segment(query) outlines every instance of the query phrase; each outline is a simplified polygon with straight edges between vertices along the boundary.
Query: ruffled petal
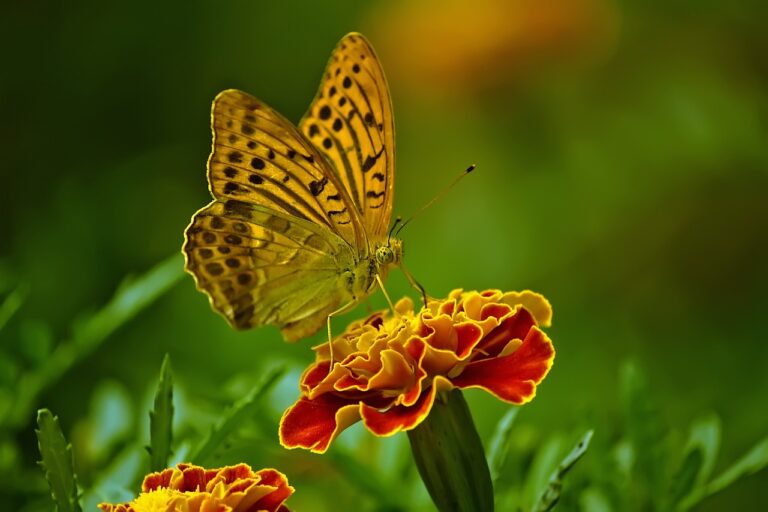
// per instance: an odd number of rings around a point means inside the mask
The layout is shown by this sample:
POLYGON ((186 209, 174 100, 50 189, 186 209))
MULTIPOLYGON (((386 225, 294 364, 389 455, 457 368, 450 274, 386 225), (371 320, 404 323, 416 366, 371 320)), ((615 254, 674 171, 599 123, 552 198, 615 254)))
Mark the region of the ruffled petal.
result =
POLYGON ((462 389, 467 388, 481 388, 493 394, 502 400, 519 405, 530 401, 535 395, 537 385, 546 376, 554 360, 555 352, 551 342, 544 333, 534 326, 518 349, 508 356, 481 360, 467 365, 460 374, 452 379, 455 386, 462 389))
POLYGON ((361 416, 366 427, 373 433, 383 437, 390 436, 400 431, 412 429, 424 420, 432 408, 437 393, 452 389, 453 385, 449 380, 442 377, 436 377, 429 389, 421 395, 418 401, 412 406, 405 406, 399 405, 393 406, 383 412, 365 404, 361 404, 361 416))
POLYGON ((294 488, 288 484, 287 477, 282 473, 274 469, 263 469, 257 472, 261 479, 258 485, 268 486, 274 488, 273 491, 255 502, 251 507, 255 510, 279 510, 283 503, 294 493, 294 488))
POLYGON ((359 407, 357 401, 339 397, 332 394, 327 393, 312 399, 303 397, 285 412, 281 420, 279 432, 280 442, 283 447, 291 449, 298 447, 308 449, 316 453, 324 453, 332 441, 340 432, 359 420, 359 407))

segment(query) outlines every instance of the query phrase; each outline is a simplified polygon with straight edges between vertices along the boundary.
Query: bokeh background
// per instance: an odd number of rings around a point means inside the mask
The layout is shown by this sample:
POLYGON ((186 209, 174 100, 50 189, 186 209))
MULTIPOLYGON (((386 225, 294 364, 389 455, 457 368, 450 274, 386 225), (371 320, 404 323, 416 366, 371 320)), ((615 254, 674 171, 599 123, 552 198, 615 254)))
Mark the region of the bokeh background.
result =
MULTIPOLYGON (((434 297, 456 288, 534 289, 552 301, 557 360, 538 397, 518 414, 516 441, 521 461, 552 435, 570 442, 585 428, 595 428, 595 448, 575 470, 567 505, 579 509, 578 491, 605 479, 609 454, 626 430, 619 387, 621 364, 630 359, 645 372, 649 392, 672 437, 684 440, 689 423, 709 412, 721 416, 723 428, 722 450, 716 469, 726 467, 768 432, 768 294, 768 4, 762 1, 476 0, 286 2, 139 2, 17 2, 4 8, 0 26, 0 143, 2 150, 0 197, 0 417, 4 417, 0 450, 0 492, 9 510, 49 510, 33 429, 36 408, 50 407, 72 443, 81 484, 89 499, 129 497, 137 474, 146 469, 147 415, 164 353, 171 354, 176 396, 177 457, 202 437, 226 409, 278 362, 291 368, 252 423, 272 422, 297 396, 296 379, 323 335, 292 345, 283 344, 275 328, 233 333, 180 270, 182 233, 194 211, 208 202, 204 165, 210 149, 209 107, 216 93, 229 87, 249 91, 297 122, 310 102, 331 49, 342 35, 355 29, 367 35, 381 58, 392 91, 397 129, 396 214, 412 213, 472 162, 479 169, 403 231, 408 267, 434 297), (109 303, 128 275, 143 275, 155 267, 147 288, 109 303), (54 355, 74 339, 78 349, 54 355)), ((275 439, 247 422, 218 460, 281 468, 298 490, 291 502, 301 510, 375 509, 375 499, 347 480, 333 458, 280 450, 275 439)), ((381 442, 354 428, 339 439, 339 453, 413 482, 404 435, 381 442)), ((702 503, 700 510, 736 510, 768 501, 768 477, 763 471, 702 503)), ((467 393, 481 435, 487 440, 506 406, 479 392, 467 393)), ((415 295, 399 272, 387 280, 391 296, 415 295)), ((400 487, 416 509, 427 507, 424 494, 417 485, 400 487)), ((335 326, 366 314, 363 304, 335 326)), ((385 306, 378 293, 368 307, 385 306)))

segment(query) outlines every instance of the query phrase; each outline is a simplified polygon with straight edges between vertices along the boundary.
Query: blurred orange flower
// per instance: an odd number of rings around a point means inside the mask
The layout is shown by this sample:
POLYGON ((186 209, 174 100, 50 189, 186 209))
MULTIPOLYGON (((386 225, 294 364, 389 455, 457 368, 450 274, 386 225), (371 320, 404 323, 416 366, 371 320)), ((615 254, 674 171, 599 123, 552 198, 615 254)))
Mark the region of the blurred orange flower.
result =
POLYGON ((351 324, 343 334, 332 342, 335 363, 331 369, 328 343, 315 347, 317 361, 305 371, 301 379, 299 400, 284 413, 280 426, 280 443, 287 448, 306 448, 318 453, 325 452, 334 438, 343 430, 361 419, 368 430, 379 436, 387 436, 415 427, 426 418, 440 392, 456 388, 482 388, 508 403, 521 404, 530 401, 552 365, 555 353, 551 342, 539 327, 549 327, 552 308, 543 296, 529 291, 504 293, 497 290, 464 292, 455 289, 445 300, 433 300, 417 314, 410 299, 402 299, 395 306, 397 315, 391 316, 388 311, 375 313, 365 320, 351 324))
POLYGON ((387 65, 387 76, 405 88, 447 91, 483 92, 520 83, 559 66, 564 69, 603 61, 614 51, 620 27, 619 9, 615 0, 476 0, 472 2, 457 0, 422 0, 415 2, 380 2, 370 13, 370 33, 387 65))
POLYGON ((289 512, 284 502, 294 491, 283 474, 273 469, 263 469, 254 473, 246 463, 212 470, 188 464, 179 464, 174 468, 170 468, 158 473, 153 473, 146 476, 142 486, 142 493, 130 503, 113 505, 109 504, 100 504, 99 509, 104 512, 173 512, 177 511, 192 512, 289 512))

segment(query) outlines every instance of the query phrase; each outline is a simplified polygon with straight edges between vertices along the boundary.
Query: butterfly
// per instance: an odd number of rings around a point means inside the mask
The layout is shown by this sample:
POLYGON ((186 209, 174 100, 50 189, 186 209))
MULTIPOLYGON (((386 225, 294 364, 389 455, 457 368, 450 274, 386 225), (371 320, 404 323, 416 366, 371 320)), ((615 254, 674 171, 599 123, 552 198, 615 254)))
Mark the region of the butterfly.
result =
POLYGON ((225 90, 215 98, 212 108, 213 145, 207 168, 209 188, 214 200, 195 214, 185 232, 185 270, 194 276, 197 287, 208 295, 213 308, 237 329, 266 325, 279 326, 285 341, 294 341, 314 334, 327 322, 330 339, 330 317, 352 308, 381 285, 392 266, 402 266, 403 242, 388 235, 394 196, 394 122, 388 86, 379 61, 369 42, 361 34, 351 33, 343 37, 331 55, 316 96, 297 127, 259 99, 237 90, 225 90))

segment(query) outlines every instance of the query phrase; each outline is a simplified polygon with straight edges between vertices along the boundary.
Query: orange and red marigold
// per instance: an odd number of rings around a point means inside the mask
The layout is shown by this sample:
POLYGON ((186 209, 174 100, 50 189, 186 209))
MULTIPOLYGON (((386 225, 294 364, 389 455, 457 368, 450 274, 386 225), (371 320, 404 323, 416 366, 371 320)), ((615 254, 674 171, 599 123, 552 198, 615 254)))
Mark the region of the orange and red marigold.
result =
POLYGON ((300 384, 301 397, 284 413, 280 426, 280 442, 287 448, 304 448, 323 453, 339 433, 361 419, 368 430, 379 436, 388 436, 400 431, 414 428, 427 417, 439 393, 455 388, 482 388, 508 403, 521 404, 530 401, 552 365, 555 353, 551 342, 540 328, 550 326, 551 308, 544 296, 528 291, 506 293, 496 290, 466 292, 455 290, 444 300, 430 300, 427 307, 415 314, 411 299, 402 299, 395 305, 396 315, 390 315, 388 311, 375 313, 365 320, 351 324, 344 333, 332 341, 335 364, 331 368, 328 343, 315 347, 317 361, 304 372, 300 384))
POLYGON ((188 464, 180 464, 173 468, 147 475, 142 486, 142 493, 130 503, 122 504, 99 504, 99 510, 106 512, 290 512, 283 502, 293 493, 293 488, 289 486, 285 475, 273 469, 264 469, 254 472, 246 463, 211 470, 188 464))

